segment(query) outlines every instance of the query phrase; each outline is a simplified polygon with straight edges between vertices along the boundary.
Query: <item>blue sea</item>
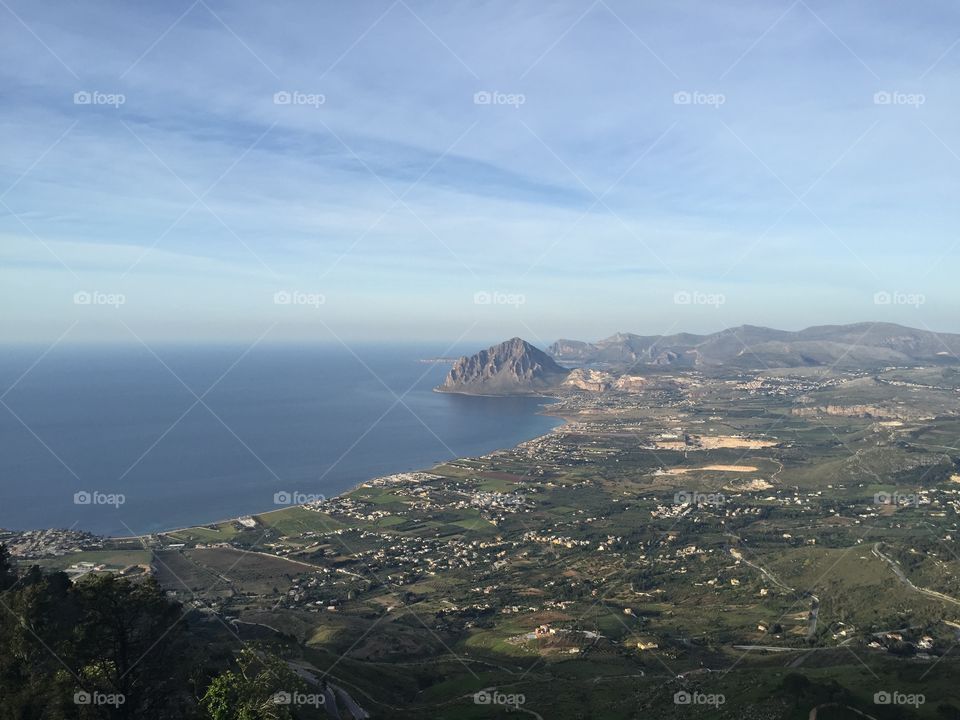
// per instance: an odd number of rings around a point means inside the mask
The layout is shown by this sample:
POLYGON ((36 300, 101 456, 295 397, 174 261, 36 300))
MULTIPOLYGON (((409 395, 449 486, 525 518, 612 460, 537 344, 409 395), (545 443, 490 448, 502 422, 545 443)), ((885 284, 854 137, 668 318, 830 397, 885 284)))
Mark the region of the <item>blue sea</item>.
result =
POLYGON ((541 414, 543 399, 471 397, 432 392, 450 366, 418 362, 444 351, 444 347, 355 345, 349 350, 339 345, 190 347, 166 345, 151 348, 156 356, 144 347, 58 346, 37 362, 45 348, 6 347, 0 353, 0 529, 61 527, 112 535, 139 534, 201 524, 278 508, 277 498, 338 494, 374 476, 425 468, 450 458, 483 454, 543 434, 561 421, 541 414))

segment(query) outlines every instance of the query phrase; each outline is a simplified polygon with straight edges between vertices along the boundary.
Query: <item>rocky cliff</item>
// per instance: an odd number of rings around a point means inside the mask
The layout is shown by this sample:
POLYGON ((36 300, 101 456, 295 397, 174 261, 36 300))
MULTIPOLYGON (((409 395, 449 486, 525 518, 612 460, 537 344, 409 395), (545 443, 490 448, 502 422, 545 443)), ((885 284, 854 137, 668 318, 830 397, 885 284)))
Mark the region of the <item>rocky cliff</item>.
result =
POLYGON ((445 392, 498 395, 515 394, 537 394, 559 386, 567 376, 569 371, 559 365, 545 353, 517 337, 467 357, 461 357, 454 363, 443 384, 436 389, 445 392))

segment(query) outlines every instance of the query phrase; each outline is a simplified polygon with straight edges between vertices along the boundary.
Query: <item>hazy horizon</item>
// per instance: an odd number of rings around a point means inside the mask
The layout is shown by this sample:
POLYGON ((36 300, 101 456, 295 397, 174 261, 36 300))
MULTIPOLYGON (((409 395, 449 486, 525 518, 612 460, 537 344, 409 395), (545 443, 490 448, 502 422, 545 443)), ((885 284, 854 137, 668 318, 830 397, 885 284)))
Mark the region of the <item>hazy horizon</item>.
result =
MULTIPOLYGON (((342 348, 346 352, 361 351, 365 348, 404 347, 425 351, 424 360, 435 356, 433 352, 452 357, 458 354, 469 354, 501 343, 513 337, 518 337, 544 350, 552 343, 563 340, 573 340, 593 343, 608 339, 618 334, 628 334, 640 336, 656 336, 662 334, 634 329, 622 329, 603 335, 574 336, 569 334, 546 338, 534 337, 531 333, 462 339, 444 338, 387 339, 375 338, 354 339, 331 334, 325 337, 308 338, 286 337, 271 338, 275 329, 266 332, 251 342, 245 338, 210 340, 199 343, 188 338, 166 339, 152 339, 148 344, 142 337, 71 340, 68 332, 52 343, 39 340, 0 341, 0 347, 52 351, 56 349, 101 349, 112 348, 140 351, 193 348, 261 348, 317 348, 321 347, 342 348)), ((823 323, 793 327, 759 326, 749 322, 734 326, 724 326, 699 332, 678 328, 665 335, 686 333, 705 336, 740 327, 758 327, 776 331, 797 332, 815 327, 838 327, 849 324, 880 325, 888 321, 862 320, 855 323, 823 323)), ((946 335, 956 333, 933 327, 918 327, 903 323, 893 323, 906 328, 946 335)))

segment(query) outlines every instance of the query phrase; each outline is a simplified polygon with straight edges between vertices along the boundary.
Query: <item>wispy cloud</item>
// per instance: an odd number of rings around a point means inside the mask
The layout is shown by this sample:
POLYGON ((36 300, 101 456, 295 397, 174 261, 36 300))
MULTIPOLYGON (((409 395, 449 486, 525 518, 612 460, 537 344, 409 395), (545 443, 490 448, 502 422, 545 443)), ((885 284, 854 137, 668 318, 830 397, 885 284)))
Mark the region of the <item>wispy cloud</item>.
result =
MULTIPOLYGON (((310 316, 272 305, 272 291, 288 286, 325 292, 324 321, 346 336, 454 337, 475 319, 474 291, 525 292, 532 301, 512 315, 496 307, 480 318, 477 337, 522 333, 526 324, 544 336, 651 330, 665 318, 693 331, 742 322, 789 325, 870 318, 907 311, 871 304, 872 291, 889 287, 925 293, 924 322, 947 329, 954 323, 944 265, 954 254, 960 146, 953 78, 959 56, 955 7, 876 14, 870 4, 766 3, 649 5, 569 2, 540 7, 503 2, 440 5, 420 3, 234 5, 218 2, 148 6, 109 1, 92 7, 50 6, 16 0, 0 29, 0 151, 0 235, 0 298, 5 338, 51 338, 76 308, 58 303, 78 284, 121 285, 142 301, 124 306, 124 320, 144 336, 253 336, 264 320, 278 320, 289 337, 311 337, 310 316), (677 289, 727 293, 723 315, 671 304, 677 289), (47 299, 23 304, 17 295, 27 286, 47 299)), ((75 336, 108 337, 110 323, 82 321, 75 336)))

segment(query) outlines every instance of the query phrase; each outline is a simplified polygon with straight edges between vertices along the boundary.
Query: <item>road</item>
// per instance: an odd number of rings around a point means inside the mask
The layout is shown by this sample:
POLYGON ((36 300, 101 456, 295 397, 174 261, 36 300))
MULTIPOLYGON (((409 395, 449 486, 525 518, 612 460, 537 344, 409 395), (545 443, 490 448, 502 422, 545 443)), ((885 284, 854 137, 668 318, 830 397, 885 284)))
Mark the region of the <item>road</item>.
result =
POLYGON ((905 574, 899 564, 880 550, 881 542, 876 542, 872 549, 872 553, 877 557, 885 561, 891 568, 900 581, 914 591, 932 598, 960 606, 960 600, 949 595, 915 585, 905 574))
POLYGON ((735 548, 730 548, 729 551, 734 558, 760 572, 775 585, 788 592, 795 592, 795 589, 787 585, 780 580, 772 573, 762 566, 749 560, 747 560, 739 550, 735 548))
POLYGON ((322 680, 314 674, 320 671, 308 663, 299 663, 292 661, 286 661, 287 666, 297 675, 306 682, 322 690, 327 713, 333 717, 341 717, 336 707, 338 701, 355 720, 362 720, 370 717, 369 713, 357 703, 347 691, 327 680, 322 680))
MULTIPOLYGON (((742 552, 735 548, 730 548, 729 551, 732 556, 739 561, 759 571, 772 583, 781 589, 793 593, 797 592, 794 588, 789 586, 772 573, 762 566, 749 560, 744 557, 742 552)), ((811 594, 811 606, 808 618, 808 622, 807 639, 815 638, 818 620, 820 603, 818 597, 811 594)))

